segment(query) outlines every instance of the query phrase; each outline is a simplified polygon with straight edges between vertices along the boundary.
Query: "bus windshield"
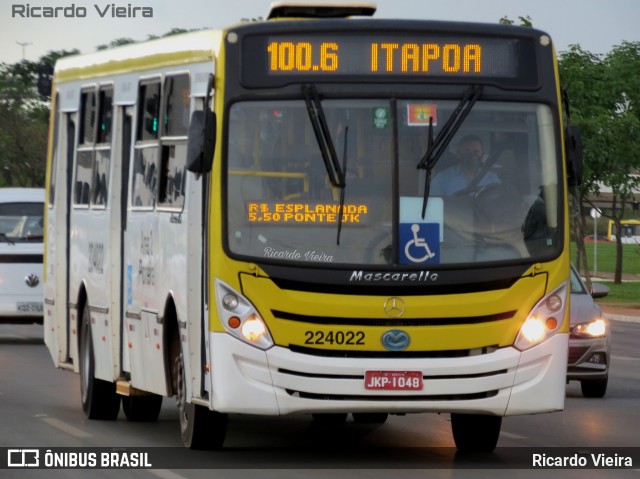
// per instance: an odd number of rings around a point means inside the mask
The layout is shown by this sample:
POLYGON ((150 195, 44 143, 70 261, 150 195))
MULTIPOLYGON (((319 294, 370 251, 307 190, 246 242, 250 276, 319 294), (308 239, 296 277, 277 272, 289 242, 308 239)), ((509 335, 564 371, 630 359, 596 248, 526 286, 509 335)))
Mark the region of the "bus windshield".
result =
POLYGON ((226 172, 228 248, 231 254, 265 262, 301 262, 340 265, 459 265, 516 260, 533 261, 560 253, 559 169, 551 109, 544 104, 477 101, 431 169, 420 166, 430 144, 459 105, 459 99, 381 99, 322 99, 321 106, 339 165, 346 164, 343 187, 335 184, 325 163, 305 100, 235 102, 230 108, 226 172), (342 228, 338 245, 335 237, 340 217, 342 228))

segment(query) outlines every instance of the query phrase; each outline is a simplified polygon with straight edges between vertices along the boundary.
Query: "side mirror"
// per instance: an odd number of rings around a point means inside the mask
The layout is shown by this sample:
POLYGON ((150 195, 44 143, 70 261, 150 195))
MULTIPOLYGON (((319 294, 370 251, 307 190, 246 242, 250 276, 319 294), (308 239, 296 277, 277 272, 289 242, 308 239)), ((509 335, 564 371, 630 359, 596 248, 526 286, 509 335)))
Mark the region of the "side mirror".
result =
POLYGON ((598 283, 592 283, 592 288, 591 295, 594 299, 606 297, 609 293, 609 288, 605 285, 598 283))
POLYGON ((215 114, 207 109, 194 111, 191 117, 188 136, 187 157, 187 170, 196 173, 206 173, 210 171, 212 166, 215 146, 216 126, 216 121, 215 114))
POLYGON ((52 87, 54 68, 50 65, 43 65, 38 71, 37 89, 40 95, 47 98, 51 97, 52 91, 52 87))
POLYGON ((582 183, 583 168, 582 145, 579 127, 570 125, 565 130, 565 151, 567 162, 567 166, 568 186, 578 186, 582 183))

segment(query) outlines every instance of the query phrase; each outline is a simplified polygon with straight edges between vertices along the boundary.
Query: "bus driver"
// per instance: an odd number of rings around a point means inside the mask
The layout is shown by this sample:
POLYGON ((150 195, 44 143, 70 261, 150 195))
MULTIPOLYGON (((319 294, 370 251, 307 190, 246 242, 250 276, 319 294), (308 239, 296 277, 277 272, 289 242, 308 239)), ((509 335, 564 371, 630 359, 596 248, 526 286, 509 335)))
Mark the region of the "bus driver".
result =
MULTIPOLYGON (((484 152, 482 140, 476 135, 467 135, 461 139, 458 147, 457 162, 453 165, 437 174, 433 179, 430 190, 432 195, 437 196, 445 196, 454 194, 468 187, 476 177, 482 166, 482 160, 484 152)), ((489 171, 484 173, 483 177, 476 181, 477 186, 484 186, 501 182, 495 173, 489 171)))

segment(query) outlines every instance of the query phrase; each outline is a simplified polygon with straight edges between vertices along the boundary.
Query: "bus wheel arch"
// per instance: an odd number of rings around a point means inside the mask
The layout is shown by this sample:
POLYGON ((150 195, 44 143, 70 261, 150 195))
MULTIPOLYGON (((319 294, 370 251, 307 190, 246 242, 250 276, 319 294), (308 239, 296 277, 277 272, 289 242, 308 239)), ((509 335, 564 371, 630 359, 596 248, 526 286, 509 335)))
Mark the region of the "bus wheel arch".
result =
POLYGON ((226 435, 228 419, 228 415, 213 411, 204 405, 192 403, 187 396, 187 373, 185 369, 184 354, 180 335, 179 322, 175 305, 171 299, 165 308, 165 329, 166 359, 170 364, 169 395, 176 395, 176 404, 179 414, 179 421, 182 439, 185 446, 192 449, 209 450, 218 449, 222 447, 226 435))

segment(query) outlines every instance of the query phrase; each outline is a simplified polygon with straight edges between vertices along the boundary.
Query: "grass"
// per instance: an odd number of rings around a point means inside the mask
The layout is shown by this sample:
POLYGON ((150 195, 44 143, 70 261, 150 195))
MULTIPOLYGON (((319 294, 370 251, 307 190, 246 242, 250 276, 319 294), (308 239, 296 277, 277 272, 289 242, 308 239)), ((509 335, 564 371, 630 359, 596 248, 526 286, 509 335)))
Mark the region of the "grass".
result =
MULTIPOLYGON (((590 271, 594 271, 611 273, 615 273, 616 247, 615 243, 609 242, 600 242, 596 243, 585 243, 588 264, 590 271), (597 260, 597 268, 594 268, 594 248, 596 248, 596 252, 595 256, 597 260)), ((623 247, 623 274, 629 274, 640 275, 640 245, 626 244, 623 247)), ((576 253, 576 247, 575 243, 571 243, 571 255, 572 261, 575 265, 576 253)))
MULTIPOLYGON (((610 281, 604 281, 601 283, 608 286, 610 291, 608 296, 599 301, 610 303, 640 304, 640 245, 635 245, 627 244, 623 246, 623 266, 622 271, 624 275, 637 275, 639 281, 633 282, 625 282, 617 285, 610 281)), ((588 264, 591 272, 597 271, 599 273, 615 273, 616 247, 615 243, 600 242, 598 243, 585 243, 588 264), (594 268, 594 246, 596 249, 597 268, 594 268)), ((573 242, 571 245, 571 257, 574 264, 576 257, 576 246, 573 242)))
POLYGON ((597 301, 605 303, 631 303, 636 304, 640 303, 640 282, 624 282, 621 284, 617 285, 612 282, 606 281, 600 282, 609 287, 609 294, 605 297, 597 301))

